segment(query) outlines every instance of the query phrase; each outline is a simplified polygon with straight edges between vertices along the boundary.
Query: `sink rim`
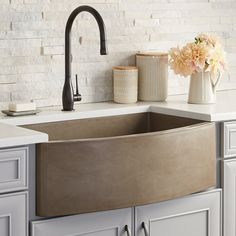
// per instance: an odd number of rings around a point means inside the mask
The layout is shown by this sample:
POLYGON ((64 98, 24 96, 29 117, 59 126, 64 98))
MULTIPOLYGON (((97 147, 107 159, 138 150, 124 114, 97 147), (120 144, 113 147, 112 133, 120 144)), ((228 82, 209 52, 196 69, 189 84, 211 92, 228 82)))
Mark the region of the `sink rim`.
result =
POLYGON ((170 129, 159 131, 149 131, 149 132, 133 134, 121 135, 107 137, 89 138, 81 138, 73 139, 49 140, 46 142, 41 143, 44 144, 62 143, 81 142, 90 142, 94 141, 95 142, 120 139, 136 138, 149 136, 153 136, 158 135, 158 136, 166 134, 170 134, 178 132, 181 130, 181 132, 187 131, 190 129, 196 129, 200 127, 206 126, 210 123, 213 123, 211 122, 204 121, 196 124, 188 125, 187 126, 170 129))

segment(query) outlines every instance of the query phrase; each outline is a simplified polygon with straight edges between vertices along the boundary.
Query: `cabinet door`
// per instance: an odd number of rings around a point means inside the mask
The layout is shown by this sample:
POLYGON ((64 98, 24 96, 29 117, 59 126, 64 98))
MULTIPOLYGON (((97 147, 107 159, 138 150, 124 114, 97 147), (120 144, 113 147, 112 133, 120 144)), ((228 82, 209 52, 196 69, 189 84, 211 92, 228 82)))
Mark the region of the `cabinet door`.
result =
POLYGON ((31 222, 31 236, 127 236, 131 235, 132 228, 131 227, 131 219, 132 211, 130 208, 118 210, 84 214, 57 218, 46 220, 35 221, 31 222))
POLYGON ((0 195, 0 236, 27 236, 28 223, 27 214, 27 195, 24 191, 20 193, 10 194, 0 195))
POLYGON ((236 234, 236 161, 235 159, 233 160, 227 160, 223 162, 223 167, 224 169, 223 174, 223 184, 224 214, 224 236, 235 236, 236 234))
POLYGON ((191 236, 221 236, 221 190, 213 190, 215 191, 206 192, 182 198, 161 203, 138 207, 136 209, 136 235, 139 236, 191 236))

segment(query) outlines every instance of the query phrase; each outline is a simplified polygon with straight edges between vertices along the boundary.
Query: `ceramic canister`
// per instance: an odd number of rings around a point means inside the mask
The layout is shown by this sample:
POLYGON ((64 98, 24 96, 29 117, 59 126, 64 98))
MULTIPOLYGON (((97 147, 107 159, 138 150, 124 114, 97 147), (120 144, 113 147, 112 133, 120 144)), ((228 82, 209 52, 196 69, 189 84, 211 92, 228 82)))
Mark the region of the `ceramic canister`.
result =
POLYGON ((127 66, 118 66, 113 68, 113 85, 114 91, 113 89, 114 95, 114 101, 118 103, 133 103, 137 102, 138 92, 138 71, 137 67, 127 66))
POLYGON ((136 54, 136 63, 139 71, 139 75, 138 82, 139 83, 138 96, 139 100, 146 101, 162 101, 166 100, 168 93, 168 53, 149 52, 147 53, 140 53, 136 54))

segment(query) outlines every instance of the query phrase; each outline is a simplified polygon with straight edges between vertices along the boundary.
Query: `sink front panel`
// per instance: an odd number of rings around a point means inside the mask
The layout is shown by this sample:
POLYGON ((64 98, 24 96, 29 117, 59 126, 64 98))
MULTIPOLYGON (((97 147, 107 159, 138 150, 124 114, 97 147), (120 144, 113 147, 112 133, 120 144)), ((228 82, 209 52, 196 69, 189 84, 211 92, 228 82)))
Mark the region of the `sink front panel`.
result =
MULTIPOLYGON (((164 201, 196 192, 215 186, 215 125, 211 123, 203 123, 193 120, 153 114, 128 115, 131 122, 124 123, 122 128, 114 121, 107 126, 112 127, 118 126, 104 138, 104 132, 97 133, 95 138, 79 139, 85 136, 78 132, 72 140, 67 135, 68 139, 58 141, 64 137, 62 133, 49 142, 37 145, 37 215, 46 217, 67 215, 129 207, 164 201), (136 126, 132 121, 136 119, 136 126), (74 139, 80 135, 80 138, 74 139)), ((49 122, 46 128, 53 130, 49 122)), ((88 137, 95 137, 92 131, 88 137)), ((105 123, 112 120, 107 117, 105 123)), ((127 119, 122 118, 121 124, 127 119)), ((45 128, 45 123, 41 126, 45 128)))

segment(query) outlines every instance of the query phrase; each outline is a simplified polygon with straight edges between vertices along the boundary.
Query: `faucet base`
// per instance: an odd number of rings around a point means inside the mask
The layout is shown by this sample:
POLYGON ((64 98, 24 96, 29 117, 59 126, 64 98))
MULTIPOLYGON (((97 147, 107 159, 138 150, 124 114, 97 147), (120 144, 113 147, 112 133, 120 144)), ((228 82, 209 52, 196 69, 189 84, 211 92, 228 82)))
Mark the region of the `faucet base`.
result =
POLYGON ((62 110, 60 111, 65 111, 66 112, 71 111, 75 111, 75 109, 69 110, 60 109, 62 110))

